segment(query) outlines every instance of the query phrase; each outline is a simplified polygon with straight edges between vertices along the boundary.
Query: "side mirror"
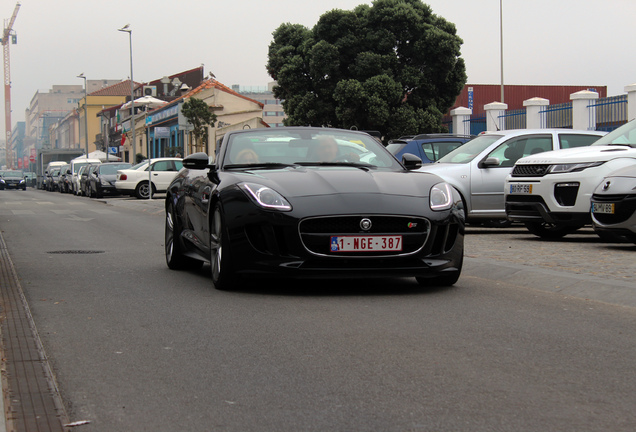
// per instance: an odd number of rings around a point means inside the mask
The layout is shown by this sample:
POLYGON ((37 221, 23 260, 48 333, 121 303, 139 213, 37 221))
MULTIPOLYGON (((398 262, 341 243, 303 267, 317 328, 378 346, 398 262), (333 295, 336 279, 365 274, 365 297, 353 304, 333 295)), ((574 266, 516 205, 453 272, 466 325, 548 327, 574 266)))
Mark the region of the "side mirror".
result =
POLYGON ((417 156, 409 153, 405 153, 402 157, 402 163, 408 171, 409 170, 414 170, 422 167, 422 160, 417 156))
POLYGON ((500 165, 500 159, 495 157, 488 157, 480 162, 478 165, 479 168, 483 168, 496 167, 500 165))
POLYGON ((207 154, 203 152, 199 152, 188 156, 183 161, 183 166, 188 169, 197 170, 201 170, 212 167, 209 164, 209 158, 207 154))

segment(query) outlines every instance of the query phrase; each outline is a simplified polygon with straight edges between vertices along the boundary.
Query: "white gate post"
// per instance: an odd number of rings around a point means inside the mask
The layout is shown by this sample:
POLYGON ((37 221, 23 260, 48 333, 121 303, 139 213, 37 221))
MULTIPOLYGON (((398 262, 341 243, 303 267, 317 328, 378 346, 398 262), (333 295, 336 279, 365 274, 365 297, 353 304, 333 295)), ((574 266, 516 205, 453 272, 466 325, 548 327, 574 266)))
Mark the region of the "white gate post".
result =
POLYGON ((472 114, 472 110, 468 108, 463 107, 459 107, 454 109, 450 112, 452 119, 453 134, 464 135, 470 135, 470 117, 472 114))
POLYGON ((570 95, 570 99, 572 100, 572 113, 573 115, 572 128, 576 130, 596 130, 596 107, 588 107, 594 100, 598 99, 599 95, 598 93, 593 91, 583 90, 570 95))
POLYGON ((636 84, 625 86, 624 90, 627 94, 628 111, 627 120, 629 121, 636 118, 636 84))
POLYGON ((546 126, 546 117, 547 117, 545 112, 541 112, 543 107, 549 106, 549 100, 542 98, 536 97, 524 101, 522 106, 526 107, 526 129, 544 129, 546 126))
POLYGON ((505 130, 505 120, 504 116, 508 106, 507 104, 499 102, 492 102, 492 103, 484 105, 484 109, 486 113, 486 119, 487 131, 496 131, 505 130))

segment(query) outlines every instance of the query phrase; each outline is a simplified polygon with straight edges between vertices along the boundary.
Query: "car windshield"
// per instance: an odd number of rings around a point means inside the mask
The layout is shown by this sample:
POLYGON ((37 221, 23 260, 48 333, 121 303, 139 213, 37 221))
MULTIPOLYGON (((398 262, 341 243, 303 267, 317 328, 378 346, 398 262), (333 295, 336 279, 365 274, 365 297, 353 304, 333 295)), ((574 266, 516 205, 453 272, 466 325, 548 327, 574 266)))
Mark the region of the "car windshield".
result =
POLYGON ((129 169, 133 170, 137 170, 141 168, 146 166, 148 164, 148 160, 147 159, 143 161, 129 168, 129 169))
POLYGON ((23 175, 21 171, 4 171, 2 175, 3 178, 23 178, 23 175))
POLYGON ((467 142, 449 153, 437 161, 439 163, 458 163, 460 164, 469 163, 496 141, 503 137, 500 135, 486 134, 488 135, 482 135, 467 142))
POLYGON ((607 145, 621 145, 636 148, 636 120, 632 120, 596 141, 592 146, 607 145))
POLYGON ((377 141, 367 134, 325 128, 325 129, 257 130, 232 134, 226 147, 222 164, 223 168, 230 169, 278 168, 288 166, 354 166, 366 169, 387 168, 400 168, 399 162, 377 141))

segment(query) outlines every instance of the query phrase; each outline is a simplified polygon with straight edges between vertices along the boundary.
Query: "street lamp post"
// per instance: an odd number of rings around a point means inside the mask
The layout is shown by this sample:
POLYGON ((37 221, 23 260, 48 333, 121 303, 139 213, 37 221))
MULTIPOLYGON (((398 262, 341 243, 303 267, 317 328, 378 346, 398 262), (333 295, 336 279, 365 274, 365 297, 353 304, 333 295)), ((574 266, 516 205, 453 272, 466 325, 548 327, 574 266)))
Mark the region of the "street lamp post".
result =
POLYGON ((501 84, 501 103, 504 103, 504 76, 503 53, 503 8, 502 4, 503 0, 500 0, 500 57, 500 62, 501 84))
POLYGON ((125 32, 129 34, 130 60, 130 70, 131 92, 131 118, 132 140, 132 149, 133 153, 131 161, 134 165, 136 162, 136 136, 134 120, 134 91, 133 68, 132 39, 132 29, 129 28, 129 23, 124 26, 117 31, 125 32))
POLYGON ((88 115, 87 106, 87 80, 83 73, 82 73, 76 77, 81 78, 84 80, 84 105, 85 127, 85 146, 86 158, 88 158, 89 151, 88 150, 88 123, 87 119, 88 115))

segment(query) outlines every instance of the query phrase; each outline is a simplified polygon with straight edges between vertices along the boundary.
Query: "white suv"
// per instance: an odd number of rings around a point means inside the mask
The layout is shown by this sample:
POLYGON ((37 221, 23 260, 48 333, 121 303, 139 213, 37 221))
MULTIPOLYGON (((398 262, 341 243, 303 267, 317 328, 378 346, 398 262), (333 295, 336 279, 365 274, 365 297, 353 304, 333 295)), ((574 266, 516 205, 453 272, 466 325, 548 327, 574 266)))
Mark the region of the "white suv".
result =
POLYGON ((587 147, 548 152, 522 158, 517 161, 511 175, 507 177, 505 185, 505 204, 506 214, 509 220, 524 223, 530 232, 542 238, 560 238, 577 230, 583 226, 591 223, 590 210, 590 199, 594 190, 605 177, 618 169, 636 164, 636 121, 631 121, 587 147))

